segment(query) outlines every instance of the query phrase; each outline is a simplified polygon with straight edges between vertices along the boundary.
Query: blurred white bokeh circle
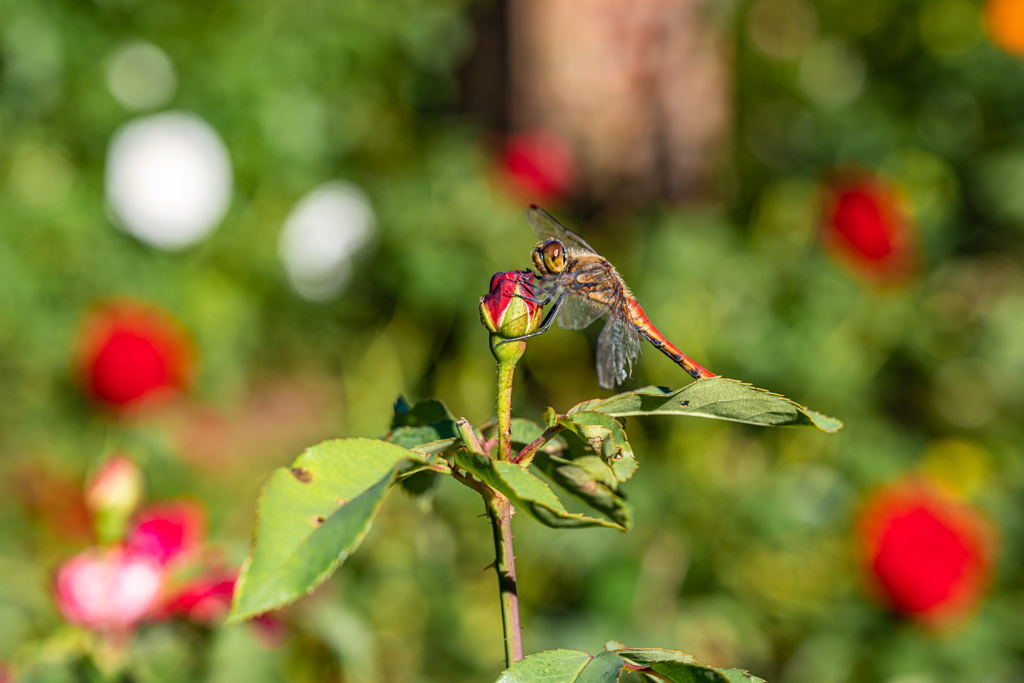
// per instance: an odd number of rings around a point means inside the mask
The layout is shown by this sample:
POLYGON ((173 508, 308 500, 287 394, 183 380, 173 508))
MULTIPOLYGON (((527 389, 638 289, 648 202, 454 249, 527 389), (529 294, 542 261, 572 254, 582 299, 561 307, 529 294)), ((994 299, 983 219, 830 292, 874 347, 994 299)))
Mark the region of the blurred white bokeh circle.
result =
POLYGON ((118 48, 110 57, 107 64, 106 79, 108 88, 115 99, 125 107, 134 110, 145 110, 158 108, 167 104, 173 97, 177 88, 177 78, 173 64, 165 52, 153 44, 141 41, 133 41, 118 48))
POLYGON ((279 255, 292 286, 302 297, 316 301, 326 301, 338 295, 350 278, 352 255, 370 240, 374 233, 376 219, 368 198, 359 187, 343 181, 332 181, 323 184, 308 193, 299 200, 285 221, 279 240, 279 255))
POLYGON ((162 250, 179 250, 194 244, 206 237, 222 220, 231 202, 233 186, 233 177, 229 153, 218 133, 201 118, 186 112, 169 112, 136 119, 124 125, 114 134, 108 149, 105 179, 107 200, 124 230, 146 244, 162 250))

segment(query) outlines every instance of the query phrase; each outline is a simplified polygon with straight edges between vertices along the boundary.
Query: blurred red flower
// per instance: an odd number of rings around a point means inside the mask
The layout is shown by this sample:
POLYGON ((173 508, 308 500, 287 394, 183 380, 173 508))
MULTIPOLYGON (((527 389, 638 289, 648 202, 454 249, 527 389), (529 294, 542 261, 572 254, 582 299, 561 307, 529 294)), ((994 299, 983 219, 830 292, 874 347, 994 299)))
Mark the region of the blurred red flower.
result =
POLYGON ((153 557, 121 547, 103 549, 93 546, 64 562, 57 571, 54 592, 57 606, 67 621, 95 630, 106 631, 124 631, 130 629, 150 613, 159 600, 165 581, 165 571, 153 557))
POLYGON ((897 283, 911 277, 915 263, 916 249, 912 224, 895 190, 881 179, 864 173, 853 173, 830 185, 825 194, 822 235, 825 245, 858 273, 878 282, 897 283))
POLYGON ((571 189, 575 173, 573 152, 567 143, 557 135, 547 130, 533 130, 512 135, 506 140, 502 161, 503 171, 513 191, 524 196, 529 200, 539 202, 548 202, 564 197, 571 189))
POLYGON ((213 573, 189 581, 172 594, 163 604, 159 616, 164 617, 181 616, 199 624, 212 625, 221 621, 229 612, 237 576, 233 574, 213 573))
POLYGON ((894 610, 926 623, 937 625, 953 620, 971 611, 979 601, 992 575, 995 533, 990 523, 977 510, 953 499, 936 487, 921 481, 912 481, 886 488, 872 497, 860 513, 857 528, 869 575, 885 602, 894 610))
POLYGON ((151 506, 140 511, 131 526, 126 541, 126 546, 133 551, 150 556, 161 566, 192 557, 198 551, 205 532, 205 517, 202 507, 197 503, 181 500, 151 506))
POLYGON ((96 401, 120 409, 170 396, 184 388, 191 372, 192 357, 190 343, 181 328, 165 313, 136 303, 123 301, 110 304, 94 312, 86 319, 79 352, 78 364, 85 390, 96 401))

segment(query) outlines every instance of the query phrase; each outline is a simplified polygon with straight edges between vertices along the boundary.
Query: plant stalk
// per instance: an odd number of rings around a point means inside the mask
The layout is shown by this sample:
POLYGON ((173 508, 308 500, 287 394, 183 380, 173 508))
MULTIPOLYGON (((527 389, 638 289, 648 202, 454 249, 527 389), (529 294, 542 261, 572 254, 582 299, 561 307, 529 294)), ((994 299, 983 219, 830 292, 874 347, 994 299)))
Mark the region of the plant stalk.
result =
POLYGON ((497 425, 499 442, 498 455, 497 459, 506 461, 511 460, 511 418, 513 379, 516 363, 512 360, 500 360, 498 364, 498 386, 497 425))
POLYGON ((549 427, 542 435, 522 449, 513 459, 515 463, 527 466, 531 463, 534 456, 551 438, 563 430, 562 424, 557 424, 552 427, 549 427))
POLYGON ((488 515, 491 521, 496 553, 495 567, 498 577, 505 642, 506 668, 523 658, 523 651, 511 527, 512 506, 508 499, 498 493, 491 491, 484 497, 488 515))

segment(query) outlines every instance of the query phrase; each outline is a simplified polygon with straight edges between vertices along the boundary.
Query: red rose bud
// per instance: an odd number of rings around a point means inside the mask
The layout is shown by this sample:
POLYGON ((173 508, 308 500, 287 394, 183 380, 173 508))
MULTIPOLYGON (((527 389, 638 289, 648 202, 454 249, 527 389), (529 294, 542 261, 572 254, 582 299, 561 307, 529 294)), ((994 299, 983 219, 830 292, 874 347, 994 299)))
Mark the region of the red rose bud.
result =
POLYGON ((128 520, 142 499, 144 484, 142 472, 132 460, 122 455, 110 457, 89 480, 85 485, 85 503, 93 515, 98 536, 101 542, 109 543, 123 537, 128 520))
POLYGON ((86 550, 67 561, 58 569, 54 587, 54 597, 61 614, 71 623, 99 631, 126 631, 148 616, 158 602, 165 580, 164 570, 152 557, 121 547, 102 549, 93 547, 86 550))
POLYGON ((823 239, 827 247, 856 272, 878 282, 895 283, 905 280, 913 273, 916 249, 911 221, 895 191, 880 179, 864 174, 857 174, 834 184, 827 190, 824 205, 823 239))
POLYGON ((183 561, 194 555, 199 548, 204 534, 205 518, 202 507, 198 504, 187 501, 176 501, 171 503, 151 506, 141 511, 135 520, 125 544, 135 552, 150 556, 162 567, 174 562, 183 561))
POLYGON ((499 362, 517 361, 525 351, 525 342, 500 343, 505 339, 525 335, 536 330, 542 318, 543 308, 533 300, 537 295, 533 287, 534 274, 529 270, 522 271, 498 272, 492 278, 489 293, 480 299, 480 314, 482 323, 491 331, 491 345, 492 353, 499 362))
POLYGON ((480 311, 482 323, 492 332, 505 337, 521 336, 535 330, 541 316, 542 307, 531 299, 538 297, 533 288, 534 275, 530 270, 497 273, 492 277, 489 293, 480 299, 480 311))
POLYGON ((168 397, 185 388, 191 369, 191 350, 187 337, 176 323, 164 313, 131 302, 119 302, 107 306, 89 316, 85 324, 78 363, 85 390, 96 401, 118 409, 122 409, 168 397))
POLYGON ((504 173, 513 191, 532 201, 544 203, 563 197, 569 192, 573 181, 574 165, 572 150, 560 137, 548 131, 534 130, 513 135, 506 142, 503 157, 504 173))
POLYGON ((213 625, 222 621, 230 610, 236 579, 234 574, 214 574, 191 580, 175 592, 162 606, 160 617, 182 616, 198 624, 213 625))
POLYGON ((910 482, 885 489, 870 499, 860 514, 857 527, 870 579, 883 601, 894 610, 924 623, 939 625, 963 616, 977 606, 992 574, 995 534, 988 520, 973 508, 952 499, 935 487, 919 482, 910 482))

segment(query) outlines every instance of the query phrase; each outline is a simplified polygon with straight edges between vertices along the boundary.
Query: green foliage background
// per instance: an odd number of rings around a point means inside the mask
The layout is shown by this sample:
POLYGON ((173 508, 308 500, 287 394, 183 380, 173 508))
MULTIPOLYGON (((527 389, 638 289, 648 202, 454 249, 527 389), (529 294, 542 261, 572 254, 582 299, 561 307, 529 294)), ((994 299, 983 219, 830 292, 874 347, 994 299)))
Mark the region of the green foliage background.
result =
MULTIPOLYGON (((845 421, 839 436, 661 417, 625 423, 640 466, 627 489, 636 509, 634 531, 552 531, 520 515, 515 522, 526 651, 564 647, 596 652, 606 640, 682 650, 711 665, 744 667, 771 681, 1014 681, 1024 677, 1021 418, 1024 411, 1024 284, 1020 179, 1024 179, 1024 63, 986 40, 969 0, 817 0, 815 32, 803 57, 770 60, 752 42, 748 2, 733 7, 735 123, 721 206, 697 210, 657 205, 599 212, 580 225, 569 206, 551 208, 612 259, 665 336, 716 372, 774 390, 845 421), (869 599, 859 576, 851 523, 861 499, 876 486, 922 470, 958 483, 995 523, 1002 539, 992 592, 973 618, 951 632, 934 634, 889 614, 869 599), (905 187, 917 218, 925 265, 919 279, 896 291, 875 289, 829 258, 816 242, 817 186, 826 172, 850 162, 882 171, 905 187), (840 46, 864 72, 863 87, 848 101, 823 100, 813 69, 821 39, 840 46)), ((0 499, 0 659, 28 672, 25 680, 76 680, 82 636, 64 625, 48 597, 52 569, 84 543, 67 539, 17 492, 23 471, 41 467, 75 483, 109 451, 127 452, 144 466, 151 498, 197 497, 209 510, 211 540, 236 565, 247 553, 258 486, 270 471, 321 438, 383 434, 396 396, 435 396, 478 424, 493 413, 493 362, 476 311, 492 272, 526 267, 533 241, 519 201, 501 193, 487 136, 458 111, 457 69, 472 45, 471 6, 463 2, 349 0, 143 3, 132 0, 0 0, 0 389, 0 464, 9 490, 0 499), (104 85, 107 60, 120 44, 140 37, 163 48, 175 64, 180 86, 170 108, 193 111, 219 131, 231 152, 237 187, 228 217, 209 240, 178 255, 155 252, 114 229, 103 202, 104 155, 112 132, 135 115, 120 106, 104 85), (118 422, 99 414, 83 400, 69 372, 80 321, 92 303, 123 295, 170 309, 193 334, 201 366, 191 398, 234 425, 222 450, 247 449, 215 463, 191 459, 168 421, 118 422), (379 241, 358 263, 356 277, 337 302, 309 304, 291 292, 275 256, 280 225, 297 198, 334 177, 365 187, 377 214, 379 241), (253 402, 285 377, 314 392, 312 417, 284 410, 272 440, 246 440, 253 402)), ((143 629, 131 649, 138 681, 492 681, 502 667, 502 643, 489 534, 479 501, 463 487, 445 486, 429 511, 404 495, 392 495, 358 554, 313 598, 287 612, 286 644, 268 650, 247 625, 206 631, 171 622, 143 629)), ((555 331, 529 342, 515 396, 519 415, 531 418, 600 395, 591 363, 596 329, 585 334, 555 331)), ((681 385, 686 377, 667 360, 648 349, 631 385, 681 385)))

